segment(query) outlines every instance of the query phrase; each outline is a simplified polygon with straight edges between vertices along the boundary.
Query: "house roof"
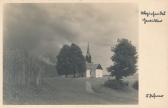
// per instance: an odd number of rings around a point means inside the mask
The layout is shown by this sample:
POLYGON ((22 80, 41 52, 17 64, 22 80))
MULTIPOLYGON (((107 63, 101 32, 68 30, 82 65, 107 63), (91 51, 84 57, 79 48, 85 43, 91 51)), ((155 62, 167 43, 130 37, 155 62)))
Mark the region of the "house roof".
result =
POLYGON ((94 67, 97 69, 101 69, 102 71, 102 66, 99 64, 94 64, 94 67))
POLYGON ((94 70, 99 69, 103 70, 102 66, 99 64, 87 63, 87 69, 91 69, 94 70))

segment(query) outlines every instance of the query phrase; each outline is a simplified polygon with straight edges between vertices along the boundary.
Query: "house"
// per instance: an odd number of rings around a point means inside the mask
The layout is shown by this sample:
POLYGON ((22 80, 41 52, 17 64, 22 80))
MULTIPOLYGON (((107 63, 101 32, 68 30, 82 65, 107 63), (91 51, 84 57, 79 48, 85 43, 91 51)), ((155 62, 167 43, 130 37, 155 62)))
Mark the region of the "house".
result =
POLYGON ((86 77, 88 78, 90 77, 94 78, 92 77, 96 78, 104 76, 103 75, 103 70, 100 64, 87 63, 86 77))
POLYGON ((86 66, 87 64, 86 69, 87 67, 85 77, 87 78, 91 78, 89 77, 94 78, 103 77, 103 69, 101 65, 99 64, 94 64, 91 59, 91 55, 89 49, 89 43, 88 45, 86 57, 86 66))

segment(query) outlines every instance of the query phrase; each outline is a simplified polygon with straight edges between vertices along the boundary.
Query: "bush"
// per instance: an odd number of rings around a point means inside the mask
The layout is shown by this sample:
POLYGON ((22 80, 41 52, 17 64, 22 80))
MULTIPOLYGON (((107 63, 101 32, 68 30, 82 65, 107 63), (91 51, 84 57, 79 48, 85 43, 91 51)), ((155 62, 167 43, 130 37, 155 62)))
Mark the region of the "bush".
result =
POLYGON ((139 89, 139 82, 137 81, 135 81, 133 85, 133 88, 137 90, 139 89))
POLYGON ((128 82, 124 82, 123 80, 118 80, 114 79, 112 80, 107 80, 104 85, 107 87, 114 89, 115 89, 119 90, 120 88, 120 90, 123 89, 128 86, 128 82))

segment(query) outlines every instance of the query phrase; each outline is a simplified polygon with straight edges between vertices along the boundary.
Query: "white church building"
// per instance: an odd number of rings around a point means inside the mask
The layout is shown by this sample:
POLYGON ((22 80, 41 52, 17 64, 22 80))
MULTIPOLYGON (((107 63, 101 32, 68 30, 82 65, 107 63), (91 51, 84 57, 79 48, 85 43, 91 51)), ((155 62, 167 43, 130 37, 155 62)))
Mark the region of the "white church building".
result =
POLYGON ((89 49, 89 43, 88 45, 86 57, 86 65, 87 67, 85 77, 88 78, 98 78, 103 77, 103 69, 101 65, 99 64, 94 64, 91 60, 91 55, 89 49))

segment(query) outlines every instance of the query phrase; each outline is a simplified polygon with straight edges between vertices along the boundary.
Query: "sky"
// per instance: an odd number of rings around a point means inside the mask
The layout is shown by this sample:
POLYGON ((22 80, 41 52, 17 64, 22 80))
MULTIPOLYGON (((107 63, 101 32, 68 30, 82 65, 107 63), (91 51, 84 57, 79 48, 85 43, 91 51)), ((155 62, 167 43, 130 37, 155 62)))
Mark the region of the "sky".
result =
POLYGON ((131 3, 75 3, 60 3, 50 4, 44 3, 24 4, 14 3, 12 4, 6 4, 4 10, 4 20, 3 24, 4 34, 4 39, 5 43, 9 46, 16 47, 24 47, 30 52, 35 55, 40 56, 44 59, 48 60, 46 55, 54 57, 59 53, 60 49, 64 44, 69 44, 74 43, 80 46, 85 57, 86 53, 88 43, 89 43, 92 61, 97 64, 101 64, 105 68, 112 65, 111 57, 112 55, 111 49, 116 43, 118 38, 125 38, 129 40, 138 48, 138 5, 131 3))

